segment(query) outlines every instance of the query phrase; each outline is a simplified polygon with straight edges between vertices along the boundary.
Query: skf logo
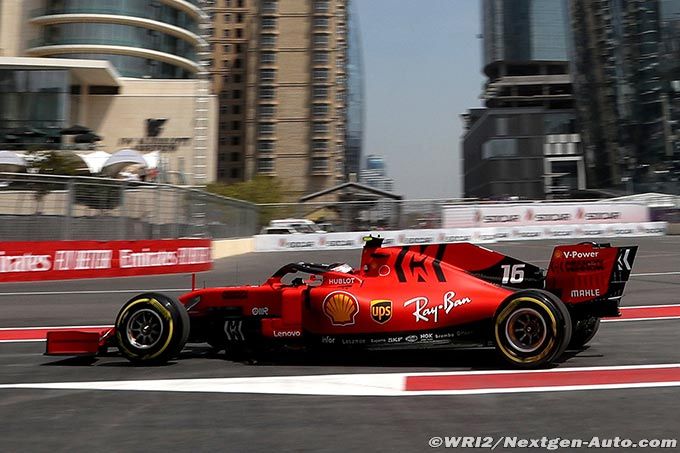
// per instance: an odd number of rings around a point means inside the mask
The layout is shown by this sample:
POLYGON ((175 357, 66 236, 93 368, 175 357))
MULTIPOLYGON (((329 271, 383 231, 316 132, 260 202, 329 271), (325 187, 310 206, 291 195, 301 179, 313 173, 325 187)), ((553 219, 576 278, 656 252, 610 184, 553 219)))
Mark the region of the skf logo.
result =
POLYGON ((356 316, 359 311, 359 305, 356 298, 351 294, 344 292, 333 292, 326 297, 323 302, 322 307, 323 312, 330 320, 333 326, 349 326, 354 325, 356 316))
POLYGON ((384 324, 390 320, 392 316, 392 301, 388 300, 375 300, 370 302, 370 310, 371 318, 376 322, 380 324, 384 324))

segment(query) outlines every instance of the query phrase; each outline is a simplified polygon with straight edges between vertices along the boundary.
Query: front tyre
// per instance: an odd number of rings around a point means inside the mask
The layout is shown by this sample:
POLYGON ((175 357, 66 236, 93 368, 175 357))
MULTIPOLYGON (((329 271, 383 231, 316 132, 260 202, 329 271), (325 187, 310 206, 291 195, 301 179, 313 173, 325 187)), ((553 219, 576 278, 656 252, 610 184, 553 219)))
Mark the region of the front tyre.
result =
POLYGON ((190 325, 188 314, 184 306, 175 299, 165 295, 156 293, 146 293, 137 296, 128 301, 120 310, 115 323, 118 347, 122 355, 135 364, 146 365, 156 365, 165 363, 170 359, 177 356, 184 346, 188 338, 190 325))
POLYGON ((495 347, 501 358, 515 367, 526 368, 537 368, 545 366, 555 361, 562 355, 570 341, 572 330, 571 319, 565 304, 552 294, 541 290, 528 290, 515 292, 503 302, 494 317, 493 326, 495 347))

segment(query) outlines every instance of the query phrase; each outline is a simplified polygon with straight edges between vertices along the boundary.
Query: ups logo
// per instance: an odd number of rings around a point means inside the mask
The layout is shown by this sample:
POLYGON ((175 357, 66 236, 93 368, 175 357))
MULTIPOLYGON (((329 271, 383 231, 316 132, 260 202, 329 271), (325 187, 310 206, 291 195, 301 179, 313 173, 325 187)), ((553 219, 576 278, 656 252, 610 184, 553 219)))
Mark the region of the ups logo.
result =
POLYGON ((370 310, 371 318, 376 322, 380 324, 384 324, 390 320, 392 316, 392 301, 388 300, 375 300, 370 302, 370 310))

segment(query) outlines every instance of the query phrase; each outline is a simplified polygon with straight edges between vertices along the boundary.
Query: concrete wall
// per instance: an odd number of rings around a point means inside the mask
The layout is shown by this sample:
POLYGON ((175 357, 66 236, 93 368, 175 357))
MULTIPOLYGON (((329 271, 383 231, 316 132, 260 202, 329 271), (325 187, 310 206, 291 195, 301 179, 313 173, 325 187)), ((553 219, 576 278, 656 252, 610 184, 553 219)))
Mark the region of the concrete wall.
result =
POLYGON ((255 238, 249 238, 221 240, 213 241, 212 246, 212 258, 217 259, 254 252, 255 248, 255 238))

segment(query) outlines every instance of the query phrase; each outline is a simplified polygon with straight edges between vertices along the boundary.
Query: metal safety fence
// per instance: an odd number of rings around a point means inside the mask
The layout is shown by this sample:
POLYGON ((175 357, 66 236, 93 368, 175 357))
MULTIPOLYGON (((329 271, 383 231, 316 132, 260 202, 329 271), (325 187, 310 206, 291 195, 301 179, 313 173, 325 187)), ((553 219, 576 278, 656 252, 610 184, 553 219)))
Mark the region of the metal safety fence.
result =
POLYGON ((71 240, 131 240, 198 237, 221 239, 253 236, 258 230, 259 208, 254 204, 208 193, 194 189, 169 185, 85 177, 50 176, 30 174, 0 173, 0 241, 71 240))
MULTIPOLYGON (((648 220, 680 223, 680 195, 644 194, 600 200, 490 201, 454 199, 396 200, 384 198, 360 201, 341 201, 333 200, 298 203, 254 204, 185 187, 170 185, 87 177, 56 176, 20 173, 0 173, 0 241, 63 240, 131 240, 197 237, 217 239, 247 237, 257 234, 273 220, 288 219, 307 219, 315 221, 321 230, 328 232, 425 229, 492 226, 502 226, 491 221, 512 220, 513 215, 521 217, 524 225, 528 215, 535 220, 551 220, 551 216, 572 216, 562 223, 585 220, 590 214, 588 210, 577 210, 578 206, 603 203, 602 209, 596 209, 592 215, 607 215, 605 205, 630 204, 646 206, 649 210, 648 220), (487 206, 500 211, 488 213, 487 206), (564 208, 552 209, 562 203, 564 208)), ((635 210, 613 209, 621 215, 635 215, 635 210)), ((611 218, 611 222, 627 220, 611 218)))
MULTIPOLYGON (((680 224, 680 195, 644 194, 626 197, 604 199, 574 200, 520 200, 486 201, 467 199, 431 199, 409 200, 378 199, 367 201, 319 202, 260 204, 260 224, 265 227, 271 220, 286 219, 311 219, 323 230, 329 232, 340 232, 378 230, 397 230, 481 226, 491 219, 477 218, 485 214, 485 208, 507 208, 507 212, 521 216, 526 216, 533 212, 535 216, 544 216, 545 220, 551 220, 547 215, 566 216, 559 219, 563 224, 577 219, 580 213, 568 211, 567 206, 574 207, 576 212, 579 206, 592 206, 596 212, 606 211, 605 207, 640 205, 648 208, 648 221, 663 221, 680 224), (574 218, 567 220, 566 215, 574 218)), ((625 211, 614 209, 621 215, 626 216, 625 211)), ((588 216, 588 212, 582 212, 581 216, 588 216)), ((612 217, 611 222, 618 220, 612 217)), ((508 218, 496 220, 512 220, 508 218)))

